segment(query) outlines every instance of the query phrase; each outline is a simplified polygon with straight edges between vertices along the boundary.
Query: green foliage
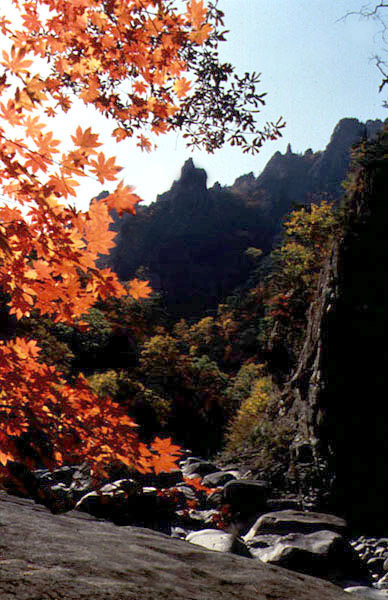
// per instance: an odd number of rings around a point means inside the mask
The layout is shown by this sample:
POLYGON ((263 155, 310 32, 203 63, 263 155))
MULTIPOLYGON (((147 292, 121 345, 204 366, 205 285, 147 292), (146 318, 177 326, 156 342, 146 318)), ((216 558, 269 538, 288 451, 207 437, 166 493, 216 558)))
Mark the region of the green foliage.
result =
POLYGON ((163 335, 159 334, 147 340, 144 344, 140 354, 140 371, 150 379, 164 384, 168 383, 168 381, 177 376, 178 370, 179 349, 177 340, 168 334, 163 335))
POLYGON ((245 251, 245 255, 255 261, 259 259, 263 254, 263 251, 260 249, 254 247, 250 247, 245 251))
POLYGON ((93 392, 102 398, 108 396, 114 399, 118 393, 119 389, 119 382, 118 384, 119 375, 116 371, 112 370, 107 371, 102 373, 96 373, 88 378, 90 386, 93 392))
POLYGON ((193 392, 193 399, 199 410, 207 419, 213 408, 218 405, 219 407, 224 408, 225 401, 224 392, 228 382, 228 377, 219 368, 216 362, 212 361, 207 355, 193 358, 188 369, 189 381, 189 385, 193 392))
POLYGON ((83 320, 87 323, 87 329, 82 331, 74 330, 75 341, 78 351, 93 357, 102 349, 107 347, 108 343, 113 331, 112 326, 103 311, 97 308, 91 308, 83 320))
POLYGON ((257 435, 258 429, 264 417, 266 407, 270 400, 272 388, 271 378, 268 376, 262 376, 252 382, 249 394, 243 401, 228 426, 226 436, 226 450, 231 451, 236 450, 245 444, 254 442, 257 435))
POLYGON ((173 331, 179 342, 180 347, 183 353, 188 353, 192 356, 201 356, 205 354, 218 363, 222 363, 225 351, 225 345, 227 342, 227 332, 225 328, 225 324, 216 318, 208 316, 189 326, 185 320, 181 320, 175 324, 173 331))
POLYGON ((315 294, 321 270, 330 251, 335 237, 342 229, 342 213, 332 204, 324 200, 319 204, 313 204, 308 207, 301 207, 290 214, 284 224, 284 233, 282 245, 271 253, 272 271, 265 281, 265 316, 262 322, 258 341, 269 349, 277 363, 276 368, 287 373, 292 368, 304 338, 308 308, 315 294))
POLYGON ((281 247, 273 252, 273 257, 277 264, 277 268, 270 278, 270 288, 284 293, 292 290, 299 291, 308 290, 311 297, 315 287, 319 272, 331 246, 334 237, 339 227, 337 212, 333 204, 324 200, 319 204, 312 204, 308 207, 302 207, 292 212, 284 224, 284 239, 281 247))
MULTIPOLYGON (((119 298, 110 298, 99 304, 100 309, 104 314, 114 330, 121 329, 127 329, 139 344, 143 342, 151 336, 155 334, 157 329, 167 324, 168 317, 162 305, 160 294, 153 292, 150 297, 139 302, 130 296, 123 296, 119 298)), ((140 273, 136 273, 137 277, 143 278, 140 273)))
POLYGON ((225 394, 230 412, 235 412, 249 396, 252 390, 254 384, 262 370, 263 365, 259 365, 251 362, 242 365, 236 376, 232 380, 231 384, 227 388, 225 394))
POLYGON ((110 397, 120 404, 126 406, 129 414, 132 417, 141 425, 143 437, 152 436, 163 431, 167 425, 171 410, 171 402, 167 399, 160 396, 152 389, 146 386, 135 378, 130 377, 127 372, 123 370, 117 371, 112 369, 107 371, 93 374, 89 378, 89 383, 93 391, 101 398, 110 397))
POLYGON ((368 193, 372 184, 371 179, 371 171, 374 171, 373 178, 384 176, 386 172, 387 149, 388 139, 388 124, 386 123, 375 140, 364 141, 354 148, 352 152, 352 163, 353 167, 349 172, 347 177, 343 184, 346 193, 341 206, 344 215, 345 225, 347 229, 353 228, 360 219, 360 206, 364 195, 368 193))
MULTIPOLYGON (((221 440, 224 427, 226 406, 224 393, 229 380, 216 361, 202 351, 213 341, 213 318, 206 318, 191 327, 183 320, 176 324, 172 335, 166 332, 161 332, 145 341, 140 351, 140 359, 137 374, 144 387, 160 398, 167 401, 171 410, 167 417, 166 427, 171 434, 183 444, 203 454, 214 451, 221 440)), ((142 423, 141 418, 136 414, 137 421, 142 423)))

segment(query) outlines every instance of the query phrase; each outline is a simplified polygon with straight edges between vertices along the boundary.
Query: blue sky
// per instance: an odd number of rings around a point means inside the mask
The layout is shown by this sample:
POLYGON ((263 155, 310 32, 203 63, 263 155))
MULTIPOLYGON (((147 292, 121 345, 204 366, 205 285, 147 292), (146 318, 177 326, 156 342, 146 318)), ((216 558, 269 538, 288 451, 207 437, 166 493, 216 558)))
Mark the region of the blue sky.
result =
POLYGON ((178 176, 183 162, 191 155, 196 165, 207 169, 209 186, 218 181, 224 185, 231 184, 239 175, 252 171, 258 175, 276 150, 284 152, 289 141, 294 152, 302 152, 310 147, 314 150, 323 149, 327 144, 334 126, 342 117, 355 117, 363 121, 372 118, 388 119, 388 110, 381 107, 383 98, 378 93, 380 76, 370 57, 382 50, 378 24, 355 16, 340 20, 349 10, 358 11, 366 1, 352 0, 258 0, 219 0, 219 6, 225 13, 225 27, 230 30, 227 43, 222 44, 222 58, 233 63, 240 72, 251 71, 261 72, 261 90, 268 93, 261 117, 262 121, 276 120, 280 115, 287 121, 281 141, 267 143, 259 154, 253 157, 245 155, 237 149, 225 148, 211 156, 202 151, 192 153, 186 149, 180 135, 174 134, 166 139, 158 138, 159 149, 150 154, 141 154, 131 142, 120 144, 118 156, 124 168, 123 174, 127 183, 134 184, 147 203, 154 200, 157 194, 166 191, 178 176))

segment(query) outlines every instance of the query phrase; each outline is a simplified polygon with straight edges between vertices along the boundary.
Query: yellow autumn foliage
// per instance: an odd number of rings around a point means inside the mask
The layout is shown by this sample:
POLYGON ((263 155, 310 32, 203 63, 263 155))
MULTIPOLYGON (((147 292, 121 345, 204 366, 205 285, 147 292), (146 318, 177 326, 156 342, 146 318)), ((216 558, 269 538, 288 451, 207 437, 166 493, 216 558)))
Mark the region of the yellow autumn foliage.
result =
POLYGON ((248 397, 242 402, 240 407, 231 421, 228 427, 226 435, 226 449, 229 451, 237 449, 245 443, 252 441, 264 415, 265 409, 271 397, 272 383, 270 376, 264 376, 257 379, 254 383, 248 397))

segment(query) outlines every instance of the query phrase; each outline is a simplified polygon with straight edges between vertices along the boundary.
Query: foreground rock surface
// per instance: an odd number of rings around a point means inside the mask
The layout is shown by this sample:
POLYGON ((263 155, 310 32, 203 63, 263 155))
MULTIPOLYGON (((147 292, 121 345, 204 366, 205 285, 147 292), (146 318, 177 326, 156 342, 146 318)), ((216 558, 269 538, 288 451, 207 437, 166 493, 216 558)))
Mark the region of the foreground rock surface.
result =
POLYGON ((177 600, 264 600, 271 597, 277 600, 289 600, 294 597, 300 600, 349 600, 349 595, 329 583, 238 556, 209 551, 150 530, 131 527, 116 527, 110 523, 98 521, 91 516, 73 512, 61 516, 50 514, 46 508, 35 505, 32 501, 16 498, 0 493, 0 520, 1 542, 0 575, 0 596, 2 600, 51 600, 55 598, 63 600, 138 600, 172 599, 177 600))

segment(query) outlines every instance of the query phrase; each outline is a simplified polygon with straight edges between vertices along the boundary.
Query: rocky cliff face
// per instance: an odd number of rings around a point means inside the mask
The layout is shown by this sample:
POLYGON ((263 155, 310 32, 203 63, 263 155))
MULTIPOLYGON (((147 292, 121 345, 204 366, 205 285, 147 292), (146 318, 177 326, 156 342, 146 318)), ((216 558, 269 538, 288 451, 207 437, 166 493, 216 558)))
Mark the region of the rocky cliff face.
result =
POLYGON ((355 119, 343 119, 337 126, 325 151, 313 153, 310 149, 302 155, 293 153, 290 145, 284 155, 277 151, 260 176, 256 177, 251 173, 238 178, 230 188, 217 184, 208 190, 206 183, 206 171, 195 167, 191 158, 183 166, 180 179, 174 182, 170 190, 159 196, 155 204, 141 209, 136 217, 128 215, 116 220, 115 228, 118 232, 117 244, 109 259, 109 263, 122 279, 126 280, 134 276, 140 266, 145 267, 154 289, 164 293, 169 309, 177 316, 197 316, 214 307, 237 286, 246 280, 251 265, 244 253, 249 246, 258 247, 268 254, 281 230, 281 219, 297 204, 307 204, 319 200, 323 194, 335 199, 342 195, 341 183, 348 167, 351 146, 362 139, 375 134, 382 124, 379 120, 363 124, 355 119))
POLYGON ((368 146, 354 179, 354 188, 350 195, 350 215, 345 234, 335 245, 322 275, 316 300, 311 307, 305 343, 296 372, 284 396, 297 420, 297 435, 294 445, 294 459, 300 472, 305 472, 307 462, 316 476, 316 485, 329 503, 344 514, 352 523, 372 529, 388 532, 387 496, 388 476, 386 461, 388 450, 388 405, 386 401, 388 353, 386 334, 388 330, 388 286, 386 272, 388 261, 388 246, 386 239, 388 220, 387 190, 388 186, 387 152, 388 148, 388 128, 379 142, 368 146), (298 457, 298 448, 311 448, 304 458, 298 457))

